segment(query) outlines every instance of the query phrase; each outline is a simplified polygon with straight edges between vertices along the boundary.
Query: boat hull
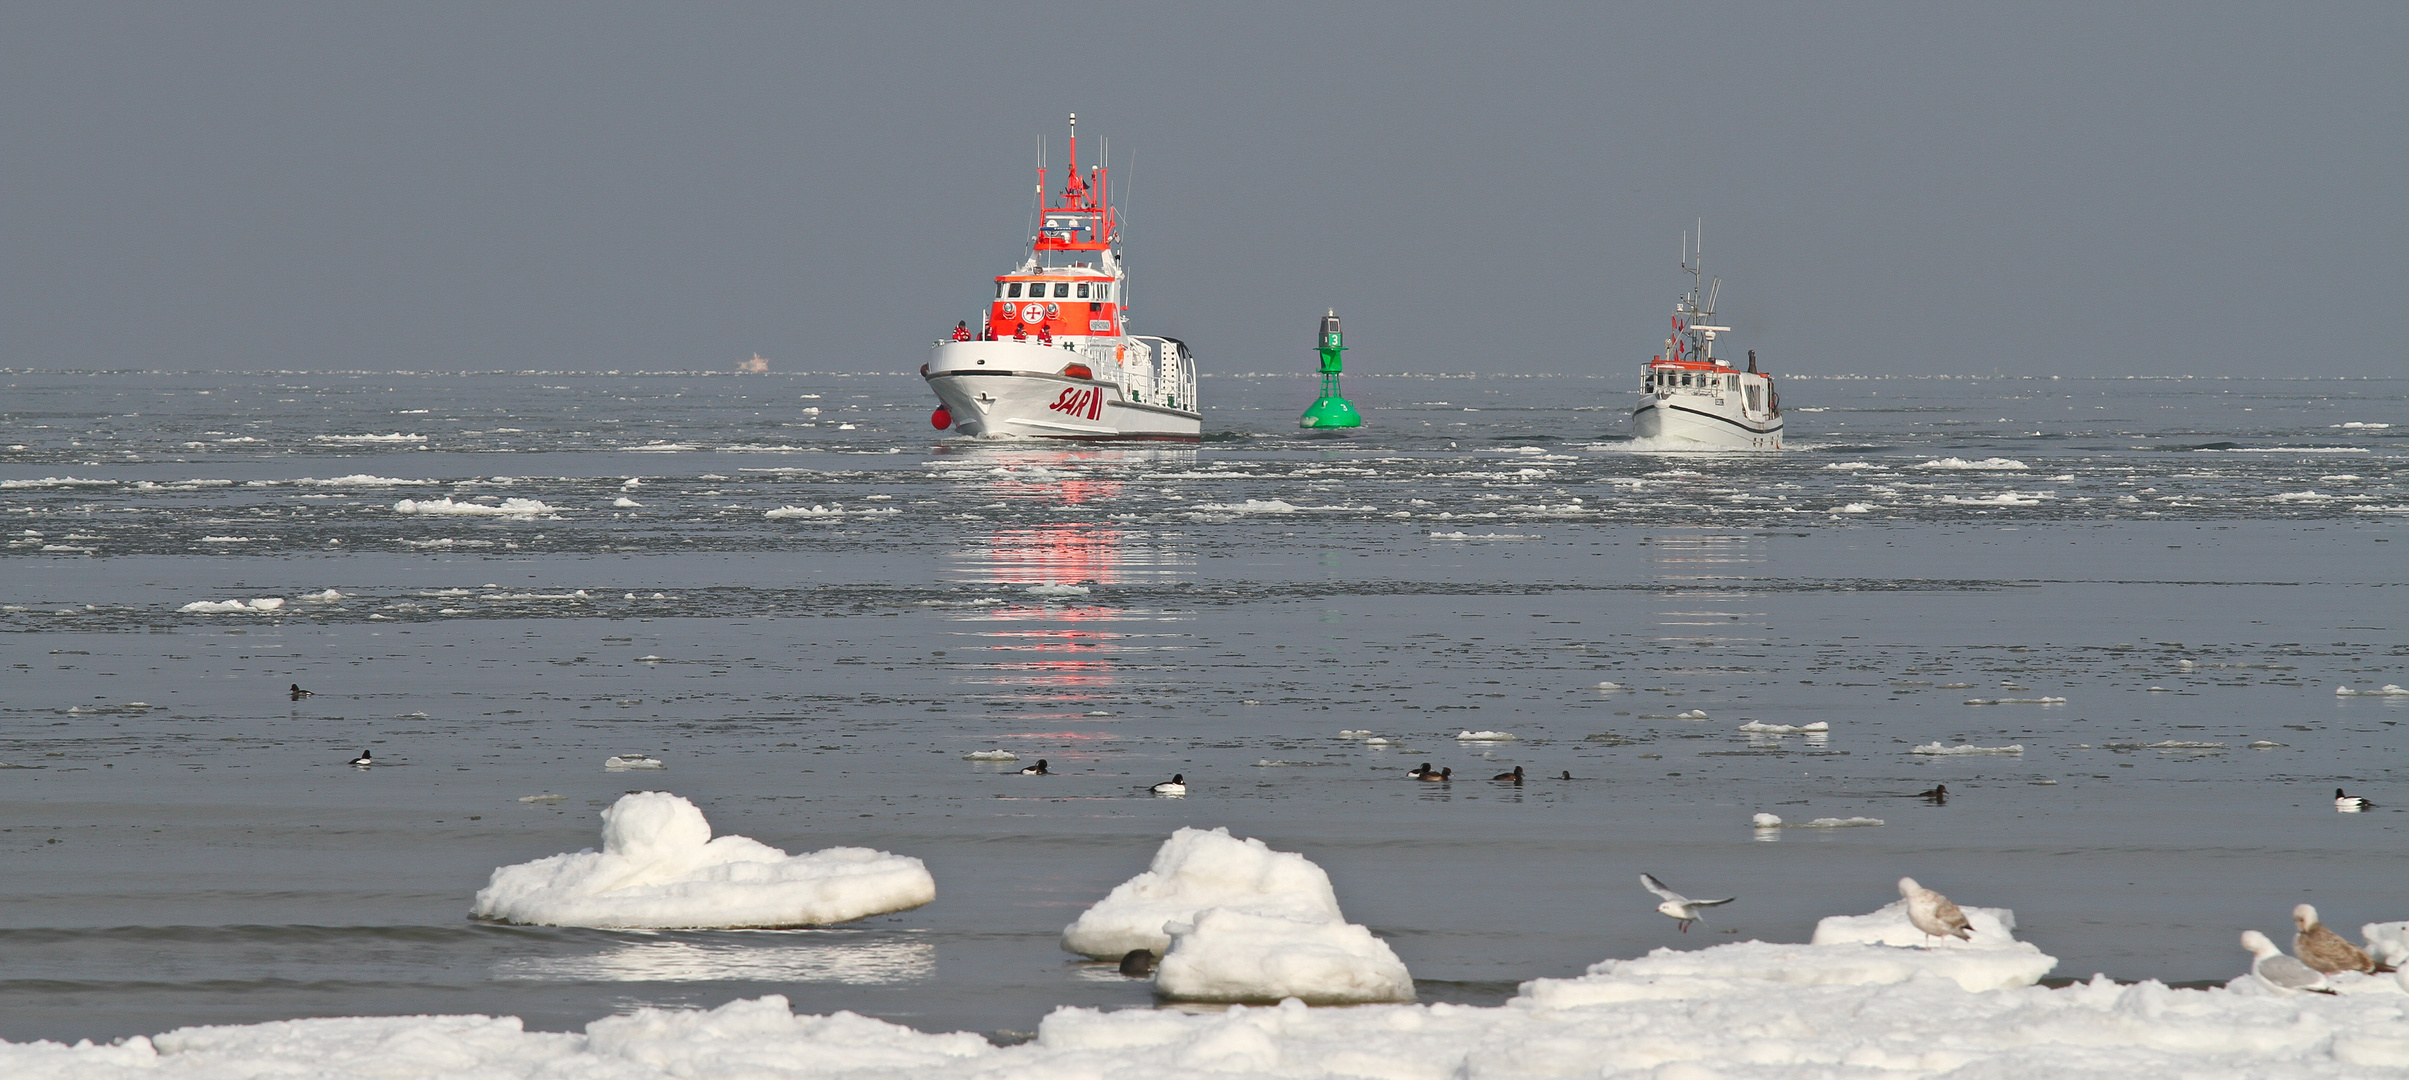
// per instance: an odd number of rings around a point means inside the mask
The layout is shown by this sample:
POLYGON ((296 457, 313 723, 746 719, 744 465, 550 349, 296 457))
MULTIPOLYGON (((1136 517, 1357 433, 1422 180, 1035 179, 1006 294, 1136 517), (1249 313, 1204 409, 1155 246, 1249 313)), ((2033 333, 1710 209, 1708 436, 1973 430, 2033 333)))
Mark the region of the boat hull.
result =
POLYGON ((921 371, 951 419, 954 433, 976 438, 1022 438, 1195 441, 1201 437, 1202 414, 1170 404, 1180 392, 1164 395, 1159 381, 1134 379, 1114 356, 1124 351, 1111 346, 1075 352, 1017 342, 971 342, 940 344, 936 358, 921 371), (1088 377, 1070 372, 1070 368, 1086 368, 1088 377), (1135 400, 1147 396, 1165 400, 1135 400))
POLYGON ((1778 413, 1764 420, 1752 420, 1742 415, 1731 415, 1710 405, 1685 403, 1678 398, 1659 399, 1656 395, 1647 395, 1633 411, 1632 420, 1634 437, 1665 442, 1695 444, 1699 449, 1774 450, 1783 449, 1784 421, 1778 413))

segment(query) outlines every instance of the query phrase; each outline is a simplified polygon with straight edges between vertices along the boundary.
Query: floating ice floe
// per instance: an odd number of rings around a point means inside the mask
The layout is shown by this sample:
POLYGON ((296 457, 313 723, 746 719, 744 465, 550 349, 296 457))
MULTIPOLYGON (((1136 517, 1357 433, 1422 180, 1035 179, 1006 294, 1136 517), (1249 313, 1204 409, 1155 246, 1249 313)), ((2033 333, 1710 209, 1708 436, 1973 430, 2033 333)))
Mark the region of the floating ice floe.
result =
POLYGON ((2338 687, 2335 692, 2336 696, 2381 696, 2386 697, 2409 696, 2409 690, 2397 684, 2385 684, 2380 689, 2366 690, 2354 690, 2347 685, 2338 687))
POLYGON ((562 795, 551 793, 538 794, 520 797, 517 801, 524 803, 547 803, 564 801, 566 797, 562 795))
POLYGON ((177 610, 184 613, 260 613, 277 611, 285 605, 284 598, 257 598, 249 600, 200 601, 185 604, 177 610))
POLYGON ((667 767, 661 760, 642 754, 619 754, 606 759, 602 766, 608 771, 649 770, 663 770, 667 767))
POLYGON ((1012 752, 1001 749, 990 749, 992 750, 974 751, 963 755, 963 760, 978 761, 1018 761, 1017 755, 1012 752))
POLYGON ((1461 730, 1455 738, 1460 741, 1519 741, 1519 736, 1508 732, 1484 730, 1480 731, 1461 730))
POLYGON ((423 434, 407 434, 395 432, 390 434, 328 435, 315 436, 314 441, 329 443, 348 444, 395 444, 422 443, 428 440, 423 434))
POLYGON ((1364 928, 1345 923, 1326 873, 1299 854, 1272 851, 1259 840, 1232 838, 1225 827, 1207 831, 1183 827, 1161 846, 1148 870, 1121 884, 1063 931, 1065 949, 1099 959, 1116 959, 1137 948, 1162 956, 1155 978, 1157 991, 1170 999, 1209 1001, 1274 1001, 1288 997, 1329 1004, 1412 999, 1411 977, 1392 951, 1364 928))
POLYGON ((1985 747, 1966 744, 1947 746, 1937 741, 1932 743, 1914 746, 1909 752, 1913 754, 1943 756, 1994 754, 2022 754, 2025 748, 2019 743, 2000 747, 1985 747))
POLYGON ((1044 597, 1074 597, 1091 595, 1092 589, 1087 586, 1064 583, 1041 583, 1027 587, 1022 591, 1029 595, 1044 597))
POLYGON ((1181 828, 1161 845, 1148 869, 1118 886, 1063 930, 1062 944, 1066 950, 1099 959, 1118 959, 1135 948, 1163 954, 1172 943, 1165 924, 1192 921, 1205 908, 1228 908, 1308 922, 1343 921, 1327 874, 1300 854, 1271 851, 1261 840, 1233 838, 1225 827, 1208 830, 1181 828))
POLYGON ((1497 533, 1471 534, 1459 531, 1451 532, 1442 532, 1434 531, 1429 534, 1430 538, 1436 540, 1448 540, 1519 541, 1540 540, 1540 536, 1525 534, 1509 534, 1497 533))
POLYGON ((1209 513, 1257 514, 1273 513, 1284 514, 1297 512, 1302 508, 1281 500, 1264 500, 1248 499, 1238 504, 1199 504, 1193 508, 1195 511, 1209 513))
POLYGON ((344 599, 346 595, 333 588, 329 588, 317 593, 302 594, 298 599, 306 601, 321 602, 331 602, 344 599))
POLYGON ((1368 729, 1342 729, 1338 734, 1340 738, 1359 739, 1369 739, 1376 733, 1368 729))
POLYGON ((65 477, 48 477, 37 479, 12 479, 0 480, 0 490, 88 487, 116 487, 118 482, 110 480, 81 479, 69 476, 65 477))
POLYGON ((829 507, 816 504, 808 508, 786 505, 765 512, 765 517, 772 520, 791 519, 841 519, 846 513, 841 507, 829 507))
POLYGON ((2033 698, 1971 698, 1964 701, 1965 705, 1976 706, 2023 704, 2056 705, 2066 703, 2067 699, 2063 697, 2046 696, 2033 698))
POLYGON ((1172 943, 1156 969, 1156 992, 1174 1000, 1216 1002, 1299 1000, 1308 1004, 1354 1004, 1413 1000, 1414 988, 1410 973, 1389 947, 1363 926, 1338 920, 1301 920, 1216 906, 1199 912, 1192 921, 1167 924, 1172 943))
POLYGON ((474 502, 459 502, 447 496, 440 499, 428 500, 400 500, 393 505, 394 512, 407 515, 499 517, 525 520, 556 515, 556 509, 538 500, 513 497, 492 505, 474 502))
POLYGON ((1596 684, 1596 689, 1606 691, 1621 690, 1625 688, 1621 684, 1611 681, 1602 681, 1596 684))
POLYGON ((622 509, 641 508, 645 505, 622 495, 613 500, 612 507, 622 509))
POLYGON ((2037 505, 2054 496, 2049 492, 2020 493, 2009 489, 1995 495, 1962 497, 1955 495, 1945 495, 1940 498, 1941 503, 1951 505, 2003 506, 2026 506, 2037 505))
POLYGON ((1921 469, 1961 471, 2026 471, 2030 467, 2025 463, 2017 460, 1997 457, 1976 460, 1948 457, 1923 462, 1911 467, 1921 469))
POLYGON ((1704 710, 1693 709, 1681 713, 1675 714, 1673 718, 1689 720, 1704 720, 1710 718, 1704 710))
MULTIPOLYGON (((289 482, 295 487, 363 487, 426 486, 436 482, 430 479, 404 479, 381 477, 369 474, 351 474, 345 476, 321 479, 304 477, 289 482)), ((274 481, 253 481, 249 484, 272 484, 274 481)))
POLYGON ((1736 729, 1742 732, 1762 734, 1786 734, 1827 733, 1830 729, 1829 722, 1819 721, 1803 725, 1770 724, 1752 721, 1741 725, 1736 729))
POLYGON ((1805 822, 1789 823, 1774 814, 1759 812, 1752 817, 1752 826, 1759 829, 1780 828, 1830 828, 1879 827, 1887 824, 1883 819, 1867 817, 1824 817, 1805 822))
POLYGON ((1864 514, 1872 512, 1879 508, 1874 504, 1859 502, 1852 502, 1836 508, 1831 512, 1837 514, 1864 514))
POLYGON ((764 928, 829 925, 922 906, 935 899, 935 883, 920 860, 859 847, 839 847, 795 856, 740 835, 713 838, 705 816, 688 800, 663 791, 626 794, 604 812, 603 847, 499 868, 473 902, 473 917, 511 923, 621 929, 764 928))

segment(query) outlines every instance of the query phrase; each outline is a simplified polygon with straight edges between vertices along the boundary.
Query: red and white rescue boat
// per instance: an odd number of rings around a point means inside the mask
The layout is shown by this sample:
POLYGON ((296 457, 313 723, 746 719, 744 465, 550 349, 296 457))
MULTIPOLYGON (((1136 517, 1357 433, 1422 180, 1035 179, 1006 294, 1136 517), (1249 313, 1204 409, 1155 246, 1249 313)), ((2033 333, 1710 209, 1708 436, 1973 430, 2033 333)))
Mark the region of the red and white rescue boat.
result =
POLYGON ((1692 288, 1677 300, 1672 316, 1672 330, 1661 352, 1646 365, 1641 401, 1632 413, 1633 431, 1638 438, 1697 449, 1779 450, 1783 447, 1784 424, 1779 397, 1768 374, 1759 371, 1753 349, 1749 352, 1745 372, 1713 354, 1717 335, 1730 332, 1730 327, 1713 324, 1720 279, 1701 289, 1702 255, 1693 256, 1686 235, 1683 244, 1683 269, 1693 275, 1692 288))
POLYGON ((949 340, 939 340, 921 373, 942 403, 932 416, 934 426, 974 437, 1195 440, 1202 434, 1193 356, 1176 338, 1130 335, 1125 326, 1127 282, 1116 213, 1109 201, 1110 168, 1091 166, 1083 176, 1078 163, 1074 113, 1065 183, 1057 193, 1048 191, 1046 167, 1040 164, 1037 190, 1040 227, 1021 266, 994 279, 994 294, 975 327, 964 319, 949 340))

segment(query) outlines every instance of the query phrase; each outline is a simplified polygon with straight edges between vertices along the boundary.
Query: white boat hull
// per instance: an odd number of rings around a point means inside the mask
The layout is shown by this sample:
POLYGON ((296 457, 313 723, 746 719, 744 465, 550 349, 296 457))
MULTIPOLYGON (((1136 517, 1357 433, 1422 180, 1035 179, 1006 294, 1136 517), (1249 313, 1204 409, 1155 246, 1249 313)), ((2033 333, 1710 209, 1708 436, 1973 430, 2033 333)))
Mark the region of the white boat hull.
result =
POLYGON ((956 434, 982 438, 1046 438, 1092 440, 1198 440, 1201 436, 1201 413, 1177 407, 1176 395, 1159 402, 1133 400, 1130 381, 1111 358, 1113 350, 1071 353, 1047 346, 1000 341, 941 344, 936 359, 922 372, 949 415, 956 434), (1067 361, 1087 362, 1094 377, 1083 378, 1061 372, 1067 361))
POLYGON ((1784 421, 1779 414, 1751 419, 1744 411, 1719 404, 1716 398, 1676 393, 1668 396, 1646 395, 1632 414, 1633 432, 1636 438, 1667 442, 1696 444, 1699 449, 1778 450, 1783 448, 1784 421))

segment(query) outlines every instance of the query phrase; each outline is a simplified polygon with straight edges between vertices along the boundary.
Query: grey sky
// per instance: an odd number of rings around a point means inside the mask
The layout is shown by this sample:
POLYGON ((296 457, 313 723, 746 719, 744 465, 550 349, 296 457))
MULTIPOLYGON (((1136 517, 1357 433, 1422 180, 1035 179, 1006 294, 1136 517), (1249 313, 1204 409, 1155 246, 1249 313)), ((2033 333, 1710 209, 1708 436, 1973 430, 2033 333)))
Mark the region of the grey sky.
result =
POLYGON ((1352 367, 1383 370, 1634 371, 1663 335, 1680 232, 1701 215, 1737 346, 1784 372, 2408 373, 2409 5, 1506 5, 1102 6, 218 4, 65 3, 0 9, 1 366, 272 368, 727 368, 758 350, 783 368, 911 371, 1025 242, 1035 141, 1079 111, 1083 136, 1110 135, 1130 213, 1135 330, 1187 338, 1210 371, 1305 370, 1320 310, 1346 315, 1352 367))

